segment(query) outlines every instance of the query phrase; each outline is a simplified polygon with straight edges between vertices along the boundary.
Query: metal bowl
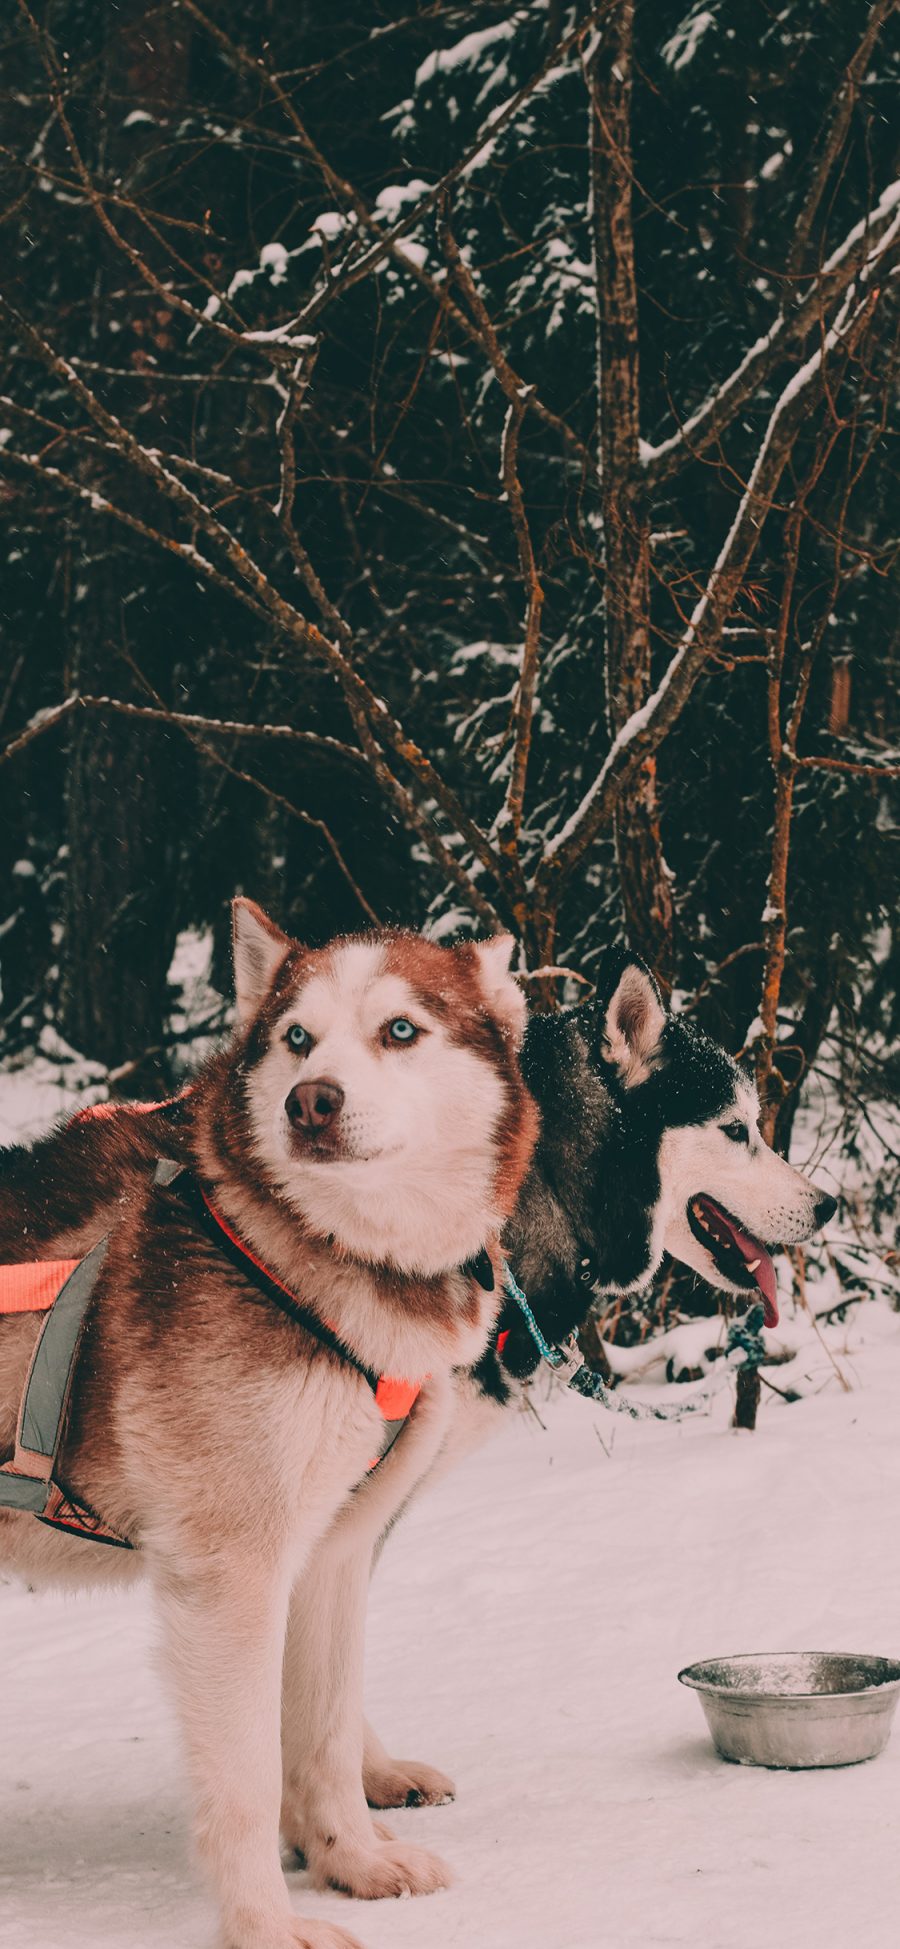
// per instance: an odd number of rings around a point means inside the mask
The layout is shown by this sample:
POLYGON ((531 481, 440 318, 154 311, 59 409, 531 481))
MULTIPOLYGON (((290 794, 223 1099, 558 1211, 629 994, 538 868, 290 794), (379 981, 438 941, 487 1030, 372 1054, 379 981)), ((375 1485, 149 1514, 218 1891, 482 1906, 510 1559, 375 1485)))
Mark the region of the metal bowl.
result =
POLYGON ((679 1681, 697 1691, 717 1750, 726 1760, 747 1765, 795 1769, 851 1765, 877 1756, 887 1743, 900 1691, 900 1661, 876 1656, 809 1652, 785 1654, 746 1654, 693 1664, 678 1673, 679 1681))

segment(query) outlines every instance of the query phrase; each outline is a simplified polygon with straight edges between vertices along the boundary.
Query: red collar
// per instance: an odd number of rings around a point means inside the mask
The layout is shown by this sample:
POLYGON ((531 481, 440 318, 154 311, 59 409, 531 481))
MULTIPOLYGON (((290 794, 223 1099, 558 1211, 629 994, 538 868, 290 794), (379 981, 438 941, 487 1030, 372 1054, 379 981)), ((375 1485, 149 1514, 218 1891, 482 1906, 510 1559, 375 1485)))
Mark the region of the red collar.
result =
POLYGON ((267 1289, 273 1287, 290 1303, 289 1307, 279 1306, 364 1377, 371 1388, 384 1420, 389 1423, 400 1423, 406 1420, 421 1391, 422 1382, 377 1375, 357 1358, 332 1327, 300 1302, 291 1290, 252 1250, 213 1203, 198 1180, 193 1180, 206 1212, 232 1248, 250 1263, 267 1289))
POLYGON ((282 1312, 364 1378, 371 1389, 384 1419, 391 1427, 393 1438, 411 1411, 424 1383, 379 1375, 367 1366, 324 1319, 303 1303, 281 1279, 252 1250, 213 1203, 193 1171, 173 1160, 163 1158, 157 1164, 154 1181, 158 1189, 171 1189, 216 1246, 282 1312))
MULTIPOLYGON (((366 1378, 386 1423, 399 1425, 408 1417, 421 1390, 422 1383, 378 1375, 359 1361, 334 1330, 311 1309, 304 1306, 278 1276, 267 1267, 233 1229, 191 1173, 186 1170, 180 1174, 183 1197, 189 1179, 196 1188, 189 1200, 201 1220, 208 1215, 234 1252, 251 1265, 275 1303, 366 1378), (198 1207, 197 1193, 203 1205, 198 1207)), ((143 1115, 167 1110, 189 1098, 194 1088, 189 1085, 174 1096, 159 1101, 120 1103, 109 1101, 89 1106, 76 1113, 73 1122, 111 1118, 124 1111, 143 1115)), ((484 1283, 480 1262, 487 1254, 481 1254, 477 1268, 468 1268, 484 1283)), ((172 1169, 165 1182, 175 1184, 175 1173, 172 1169)), ((493 1284, 493 1273, 488 1260, 491 1288, 493 1284)))

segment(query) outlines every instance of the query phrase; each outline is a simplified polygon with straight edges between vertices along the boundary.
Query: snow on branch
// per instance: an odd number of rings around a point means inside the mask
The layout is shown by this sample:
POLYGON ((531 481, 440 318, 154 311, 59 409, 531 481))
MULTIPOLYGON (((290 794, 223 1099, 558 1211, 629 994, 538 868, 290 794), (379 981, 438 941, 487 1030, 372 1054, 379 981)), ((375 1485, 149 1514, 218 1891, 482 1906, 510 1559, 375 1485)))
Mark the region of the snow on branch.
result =
POLYGON ((283 595, 243 544, 158 456, 158 450, 144 447, 77 374, 72 365, 4 298, 0 297, 0 313, 20 332, 32 351, 63 381, 107 440, 111 449, 120 455, 195 527, 199 528, 224 558, 227 570, 208 560, 196 547, 149 525, 95 490, 43 463, 39 458, 7 451, 5 457, 74 492, 100 514, 108 514, 191 565, 197 571, 276 624, 287 640, 319 656, 339 683, 371 769, 409 824, 418 832, 441 868, 459 885, 482 920, 492 927, 498 920, 497 912, 441 835, 434 822, 384 760, 382 745, 412 773, 419 787, 437 803, 456 832, 503 892, 505 879, 503 863, 494 846, 425 753, 366 682, 349 656, 349 633, 341 629, 339 641, 333 641, 283 595))
MULTIPOLYGON (((562 59, 575 47, 585 33, 609 11, 611 0, 604 0, 604 4, 591 10, 585 19, 553 42, 540 65, 526 82, 502 103, 491 109, 472 141, 444 174, 440 181, 427 191, 392 228, 379 236, 369 251, 355 261, 347 274, 348 281, 353 282, 370 274, 412 229, 444 198, 453 184, 468 177, 490 157, 498 137, 562 59)), ((184 0, 190 11, 200 14, 194 0, 184 0)))
MULTIPOLYGON (((109 215, 106 197, 101 193, 85 163, 66 109, 64 79, 55 56, 50 38, 35 18, 26 0, 19 0, 19 6, 39 50, 48 81, 48 90, 54 111, 71 157, 76 176, 100 226, 112 245, 131 265, 143 283, 170 309, 178 312, 193 323, 194 332, 210 331, 233 347, 244 346, 254 350, 254 337, 228 325, 218 317, 223 302, 206 279, 210 295, 203 312, 181 295, 171 280, 165 282, 158 277, 142 254, 127 238, 109 215)), ((270 342, 257 348, 273 363, 290 356, 291 344, 289 340, 286 345, 270 342)))
POLYGON ((548 846, 536 882, 541 889, 571 872, 600 828, 610 821, 620 791, 645 757, 655 752, 683 709, 721 633, 756 546, 812 392, 823 379, 828 355, 839 349, 850 350, 878 300, 878 291, 854 307, 848 296, 839 315, 811 357, 792 376, 779 397, 733 521, 676 652, 655 692, 619 731, 582 802, 548 846))
POLYGON ((725 432, 745 402, 761 385, 794 343, 805 338, 821 318, 823 306, 843 293, 857 276, 862 284, 870 281, 877 270, 882 269, 900 239, 900 179, 885 189, 877 205, 855 226, 824 264, 800 302, 781 311, 767 332, 755 342, 728 378, 695 410, 673 435, 655 447, 642 442, 641 457, 647 478, 655 484, 663 482, 725 432))
POLYGON ((482 347, 508 404, 501 438, 500 479, 513 526, 526 607, 524 638, 511 716, 513 747, 505 805, 494 827, 514 874, 519 875, 518 842, 522 821, 539 672, 541 623, 544 595, 519 473, 519 438, 532 387, 523 382, 506 357, 478 284, 446 222, 441 228, 442 245, 452 274, 459 284, 479 331, 482 347))
POLYGON ((57 705, 41 708, 31 717, 26 725, 0 748, 0 766, 17 755, 36 739, 40 737, 66 718, 74 711, 79 701, 77 693, 72 693, 57 705))
POLYGON ((788 274, 792 276, 802 273, 813 228, 833 169, 848 134, 852 117, 874 48, 883 28, 896 9, 897 0, 874 0, 865 29, 855 52, 838 82, 830 115, 824 124, 818 155, 807 192, 796 222, 788 264, 788 274))
POLYGON ((333 737, 285 724, 273 723, 255 724, 137 703, 107 695, 98 696, 73 692, 60 703, 38 711, 23 728, 0 749, 0 764, 5 763, 37 738, 47 733, 77 709, 113 713, 133 719, 172 725, 191 733, 237 741, 284 742, 307 749, 312 755, 362 766, 366 763, 361 752, 333 737))
MULTIPOLYGON (((341 266, 331 267, 325 280, 313 294, 291 326, 316 324, 323 311, 360 281, 378 271, 387 260, 426 291, 449 322, 482 350, 484 343, 480 325, 459 306, 448 300, 445 284, 428 269, 423 253, 409 245, 408 234, 445 200, 448 190, 485 156, 486 145, 491 144, 587 30, 607 13, 612 0, 605 0, 586 20, 555 43, 533 76, 507 102, 493 109, 470 146, 438 181, 413 198, 404 198, 407 212, 388 228, 378 218, 395 207, 394 199, 377 199, 373 210, 353 182, 335 168, 307 128, 293 100, 264 59, 252 59, 195 0, 181 0, 184 7, 212 37, 232 66, 249 77, 256 88, 263 80, 308 157, 314 163, 331 195, 355 218, 354 238, 341 266)), ((593 455, 566 421, 544 404, 532 386, 526 400, 527 409, 556 433, 585 469, 593 470, 593 455)), ((242 333, 242 342, 259 343, 261 335, 242 333)))
POLYGON ((794 756, 793 763, 798 768, 832 771, 878 779, 883 778, 891 779, 900 777, 900 764, 882 763, 863 763, 826 756, 816 756, 798 757, 794 756))

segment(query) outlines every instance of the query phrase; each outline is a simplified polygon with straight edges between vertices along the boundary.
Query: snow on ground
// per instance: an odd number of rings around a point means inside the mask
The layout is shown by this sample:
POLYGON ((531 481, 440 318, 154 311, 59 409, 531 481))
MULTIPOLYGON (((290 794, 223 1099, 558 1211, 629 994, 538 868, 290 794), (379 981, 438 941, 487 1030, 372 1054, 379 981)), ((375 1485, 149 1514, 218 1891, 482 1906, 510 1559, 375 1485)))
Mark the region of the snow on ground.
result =
MULTIPOLYGON (((455 1806, 391 1815, 395 1830, 437 1848, 457 1870, 454 1889, 424 1900, 368 1905, 308 1892, 302 1872, 289 1877, 298 1912, 341 1920, 374 1949, 643 1949, 656 1945, 886 1949, 895 1941, 900 1887, 900 1733, 880 1759, 855 1769, 789 1774, 728 1767, 714 1756, 696 1698, 676 1684, 678 1667, 703 1656, 748 1649, 827 1648, 900 1653, 900 1459, 896 1404, 900 1383, 900 1318, 854 1361, 857 1391, 828 1390, 789 1408, 770 1397, 755 1436, 731 1432, 724 1394, 710 1418, 659 1427, 612 1417, 571 1396, 540 1405, 544 1427, 525 1414, 415 1506, 392 1539, 372 1590, 368 1689, 370 1715, 394 1749, 447 1767, 461 1788, 455 1806)), ((0 1829, 0 1946, 12 1949, 212 1949, 212 1912, 188 1865, 185 1794, 171 1714, 153 1664, 153 1619, 145 1597, 59 1598, 0 1587, 5 1677, 0 1829)))
MULTIPOLYGON (((730 1430, 730 1384, 716 1395, 711 1412, 676 1425, 633 1424, 571 1396, 539 1402, 540 1415, 511 1416, 503 1435, 414 1506, 391 1541, 371 1593, 368 1701, 373 1720, 392 1749, 445 1767, 461 1787, 456 1806, 390 1815, 395 1830, 442 1852, 457 1870, 454 1889, 423 1901, 367 1905, 309 1892, 302 1872, 289 1876, 297 1911, 342 1921, 373 1949, 759 1949, 893 1949, 900 1895, 900 1730, 881 1759, 850 1771, 782 1774, 728 1767, 713 1754, 697 1700, 676 1684, 677 1669, 699 1658, 738 1650, 843 1649, 900 1654, 900 1319, 886 1299, 899 1280, 847 1224, 828 1228, 835 1254, 856 1249, 886 1295, 813 1324, 791 1300, 788 1267, 780 1262, 784 1322, 766 1341, 785 1363, 764 1373, 806 1397, 789 1407, 765 1389, 757 1434, 730 1430)), ((154 1661, 154 1622, 148 1596, 60 1598, 0 1582, 0 1634, 5 1676, 0 1707, 0 1949, 214 1949, 214 1915, 188 1861, 186 1796, 174 1722, 154 1661)), ((3 1070, 0 1143, 36 1134, 68 1109, 106 1093, 100 1074, 45 1029, 39 1053, 3 1070)), ((645 1398, 685 1399, 683 1388, 659 1388, 665 1365, 703 1367, 720 1322, 699 1319, 645 1348, 616 1351, 616 1364, 645 1398)), ((220 999, 208 988, 208 942, 184 935, 173 976, 180 991, 177 1026, 205 1018, 220 999)), ((826 1260, 808 1291, 820 1317, 847 1292, 826 1260)), ((827 1150, 816 1125, 817 1177, 827 1150)))
MULTIPOLYGON (((110 1095, 105 1068, 73 1050, 52 1026, 45 1024, 39 1029, 37 1050, 29 1046, 0 1065, 0 1147, 34 1140, 46 1133, 57 1120, 110 1095)), ((186 1079, 215 1047, 226 1019, 225 1004, 210 982, 212 943, 210 932, 188 929, 179 934, 169 974, 172 1002, 169 1018, 170 1031, 187 1039, 175 1053, 175 1069, 186 1079), (200 1033, 209 1023, 210 1034, 200 1033)))
POLYGON ((30 1142, 40 1137, 61 1117, 108 1095, 103 1068, 76 1055, 53 1030, 46 1028, 41 1032, 38 1052, 29 1049, 22 1057, 3 1063, 0 1087, 0 1146, 30 1142))

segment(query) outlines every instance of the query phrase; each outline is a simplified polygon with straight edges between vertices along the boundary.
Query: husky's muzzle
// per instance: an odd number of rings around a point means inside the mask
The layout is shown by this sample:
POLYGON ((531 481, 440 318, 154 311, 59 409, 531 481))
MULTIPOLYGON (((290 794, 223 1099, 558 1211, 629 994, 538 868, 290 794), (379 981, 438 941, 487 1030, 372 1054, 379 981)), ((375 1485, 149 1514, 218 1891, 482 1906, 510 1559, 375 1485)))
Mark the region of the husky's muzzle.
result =
POLYGON ((343 1088, 331 1079, 299 1082, 290 1091, 285 1102, 285 1111, 293 1129, 314 1140, 324 1133, 332 1133, 345 1100, 343 1088))
MULTIPOLYGON (((689 1225, 694 1235, 709 1253, 720 1272, 735 1287, 752 1289, 755 1285, 762 1296, 766 1326, 772 1327, 778 1324, 777 1285, 775 1269, 768 1247, 747 1229, 719 1203, 706 1194, 699 1194, 690 1200, 687 1213, 689 1225)), ((814 1210, 814 1223, 818 1226, 828 1221, 836 1209, 836 1201, 826 1194, 819 1199, 814 1210)))

